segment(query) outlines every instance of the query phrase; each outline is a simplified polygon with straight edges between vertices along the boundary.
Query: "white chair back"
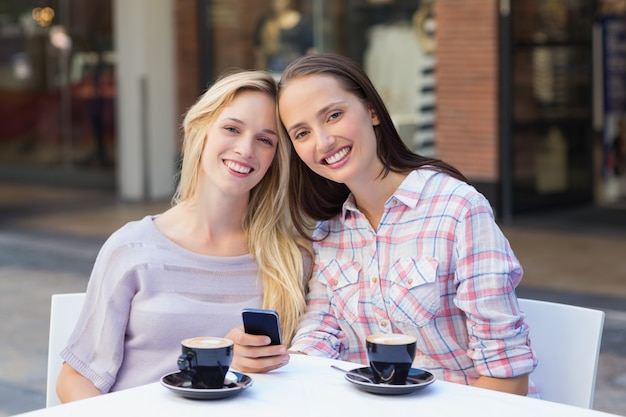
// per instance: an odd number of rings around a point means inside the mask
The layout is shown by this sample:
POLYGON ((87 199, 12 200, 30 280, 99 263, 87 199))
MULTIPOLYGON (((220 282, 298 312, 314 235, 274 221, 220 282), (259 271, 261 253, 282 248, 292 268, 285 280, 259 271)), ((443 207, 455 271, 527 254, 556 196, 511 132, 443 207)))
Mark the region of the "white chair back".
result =
POLYGON ((76 324, 84 302, 85 293, 70 293, 66 294, 54 294, 51 298, 51 305, 48 356, 47 377, 46 408, 61 403, 56 392, 56 383, 63 362, 60 356, 60 353, 66 345, 68 339, 76 324))
POLYGON ((545 400, 592 409, 593 404, 600 347, 605 314, 603 311, 576 306, 543 301, 519 298, 520 310, 527 315, 525 319, 529 326, 531 343, 538 357, 538 365, 534 372, 530 374, 530 378, 538 387, 545 400))

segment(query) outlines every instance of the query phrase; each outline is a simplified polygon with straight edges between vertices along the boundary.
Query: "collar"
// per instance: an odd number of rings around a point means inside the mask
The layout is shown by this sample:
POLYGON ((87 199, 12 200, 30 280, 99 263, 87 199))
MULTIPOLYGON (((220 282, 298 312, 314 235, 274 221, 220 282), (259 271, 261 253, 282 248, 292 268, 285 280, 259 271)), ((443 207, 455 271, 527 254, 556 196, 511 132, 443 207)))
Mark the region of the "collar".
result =
MULTIPOLYGON (((418 204, 421 193, 427 182, 435 175, 439 173, 435 170, 422 168, 411 171, 396 190, 385 203, 385 208, 389 208, 397 205, 396 202, 399 202, 410 208, 415 208, 418 204)), ((354 195, 351 192, 342 207, 342 219, 346 219, 348 212, 354 212, 358 211, 354 195)))

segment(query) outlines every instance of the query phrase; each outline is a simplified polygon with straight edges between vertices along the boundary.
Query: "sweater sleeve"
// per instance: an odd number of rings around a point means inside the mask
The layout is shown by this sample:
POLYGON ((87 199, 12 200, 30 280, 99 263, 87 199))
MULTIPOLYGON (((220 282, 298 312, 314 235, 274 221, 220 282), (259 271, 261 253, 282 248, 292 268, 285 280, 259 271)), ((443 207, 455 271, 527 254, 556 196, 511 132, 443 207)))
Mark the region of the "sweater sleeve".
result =
POLYGON ((87 288, 85 302, 77 324, 65 348, 61 353, 61 358, 93 383, 103 393, 109 392, 116 379, 116 375, 123 360, 124 348, 124 340, 132 299, 135 292, 132 277, 134 272, 130 257, 125 256, 126 247, 125 238, 127 228, 122 228, 107 240, 97 256, 87 288))

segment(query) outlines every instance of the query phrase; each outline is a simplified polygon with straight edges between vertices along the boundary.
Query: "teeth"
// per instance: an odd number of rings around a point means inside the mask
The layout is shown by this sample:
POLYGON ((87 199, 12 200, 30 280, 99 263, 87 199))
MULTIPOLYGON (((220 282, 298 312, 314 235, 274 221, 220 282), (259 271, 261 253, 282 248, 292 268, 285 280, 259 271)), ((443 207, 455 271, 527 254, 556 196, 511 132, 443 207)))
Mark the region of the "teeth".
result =
POLYGON ((341 150, 332 156, 326 159, 325 158, 325 162, 329 164, 333 164, 341 160, 342 159, 349 153, 350 149, 346 147, 341 150))
POLYGON ((235 171, 239 173, 246 174, 250 172, 251 172, 251 168, 243 166, 233 161, 226 161, 226 166, 232 170, 235 171))

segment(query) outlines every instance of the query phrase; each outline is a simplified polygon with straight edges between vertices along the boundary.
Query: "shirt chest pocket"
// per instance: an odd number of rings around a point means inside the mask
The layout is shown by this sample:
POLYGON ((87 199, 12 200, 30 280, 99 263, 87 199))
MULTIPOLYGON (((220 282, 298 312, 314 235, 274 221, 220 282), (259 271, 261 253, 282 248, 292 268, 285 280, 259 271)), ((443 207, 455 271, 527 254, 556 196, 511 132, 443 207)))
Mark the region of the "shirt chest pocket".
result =
POLYGON ((433 319, 440 307, 440 287, 437 278, 437 261, 429 257, 423 257, 418 259, 408 257, 399 258, 389 270, 388 281, 390 281, 388 301, 389 313, 393 320, 418 327, 424 326, 433 319))
POLYGON ((334 313, 339 321, 353 323, 359 320, 359 310, 360 300, 364 295, 361 288, 362 284, 361 276, 362 272, 361 266, 357 262, 351 261, 339 261, 334 259, 319 268, 318 280, 327 286, 329 293, 330 301, 334 309, 334 313))

